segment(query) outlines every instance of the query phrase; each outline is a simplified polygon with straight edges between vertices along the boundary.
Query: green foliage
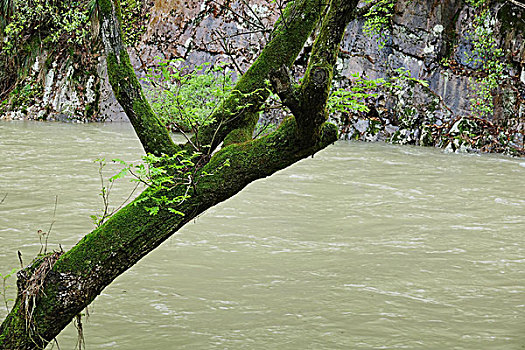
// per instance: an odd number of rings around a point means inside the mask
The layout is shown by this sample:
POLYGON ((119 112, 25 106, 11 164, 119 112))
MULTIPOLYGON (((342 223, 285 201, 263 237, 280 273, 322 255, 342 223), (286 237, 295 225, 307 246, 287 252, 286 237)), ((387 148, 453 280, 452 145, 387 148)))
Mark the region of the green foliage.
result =
MULTIPOLYGON (((201 168, 206 162, 206 158, 196 151, 190 155, 185 151, 181 151, 172 156, 164 155, 159 157, 151 154, 146 155, 142 158, 143 162, 137 164, 129 163, 115 158, 114 162, 120 163, 123 167, 117 174, 110 178, 111 183, 129 174, 134 178, 130 181, 145 185, 148 190, 144 192, 141 197, 133 202, 134 205, 144 203, 144 209, 151 215, 156 215, 161 209, 165 209, 174 214, 184 216, 185 214, 176 208, 191 197, 191 192, 195 190, 199 177, 214 175, 205 172, 197 174, 197 170, 201 168)), ((229 166, 229 159, 221 167, 229 166)))
MULTIPOLYGON (((185 65, 183 59, 167 60, 159 59, 158 65, 149 71, 145 80, 146 84, 145 93, 153 110, 156 114, 169 129, 183 133, 187 140, 192 143, 196 152, 205 153, 208 145, 201 144, 199 132, 202 128, 215 123, 214 113, 220 108, 221 115, 237 118, 245 110, 256 113, 264 109, 269 109, 271 103, 262 104, 258 111, 253 109, 256 100, 266 100, 265 96, 272 95, 269 81, 265 81, 264 86, 249 93, 244 93, 233 89, 233 78, 225 63, 218 63, 213 66, 208 63, 191 68, 185 65), (187 137, 186 132, 193 132, 194 138, 187 137), (229 110, 230 105, 236 106, 229 110), (228 103, 224 102, 228 99, 228 103)), ((272 126, 258 127, 255 135, 267 134, 272 126)), ((225 122, 229 121, 225 117, 225 122)))
POLYGON ((99 168, 98 171, 101 185, 101 189, 99 195, 103 202, 103 208, 102 212, 90 216, 93 222, 96 227, 100 227, 104 222, 116 212, 122 208, 131 198, 135 192, 137 190, 138 186, 135 187, 127 198, 123 201, 121 205, 116 208, 110 208, 110 195, 112 191, 114 185, 117 178, 114 176, 110 178, 107 182, 105 181, 103 171, 107 164, 105 158, 104 158, 94 160, 94 162, 98 164, 99 168))
POLYGON ((8 290, 11 286, 7 284, 7 280, 17 272, 17 269, 13 269, 8 273, 4 275, 0 272, 0 278, 2 281, 2 290, 0 293, 3 299, 3 301, 7 310, 9 310, 9 302, 14 300, 10 298, 7 298, 7 292, 8 290))
POLYGON ((364 112, 368 112, 369 109, 366 103, 366 98, 375 98, 379 96, 379 89, 388 83, 385 79, 381 78, 373 80, 369 80, 356 73, 351 76, 355 78, 349 88, 340 88, 332 91, 328 101, 327 107, 330 114, 337 112, 343 113, 364 112))
POLYGON ((43 94, 43 89, 42 85, 38 84, 32 79, 26 79, 25 84, 20 84, 11 92, 10 96, 12 96, 12 102, 11 100, 12 107, 21 107, 22 111, 33 104, 35 99, 40 98, 43 94))
POLYGON ((169 127, 177 131, 186 132, 190 131, 197 134, 200 127, 208 125, 215 121, 211 116, 214 109, 232 91, 233 83, 231 74, 223 63, 219 63, 212 67, 209 63, 204 64, 191 69, 183 64, 183 59, 167 60, 159 59, 158 66, 150 70, 146 78, 147 86, 145 91, 153 110, 162 121, 169 127))
MULTIPOLYGON (((42 52, 46 52, 57 61, 67 59, 72 63, 80 63, 85 71, 92 69, 85 58, 91 50, 91 23, 90 19, 96 8, 96 0, 66 0, 62 1, 44 0, 4 0, 0 5, 0 37, 2 41, 0 45, 0 60, 2 64, 0 71, 0 91, 8 103, 0 108, 3 111, 17 108, 23 112, 44 94, 40 72, 33 72, 32 66, 38 57, 42 58, 42 52)), ((38 67, 45 69, 49 67, 47 63, 38 67)))
POLYGON ((335 113, 352 114, 356 112, 369 112, 369 108, 367 105, 367 99, 372 98, 377 98, 381 92, 390 92, 401 89, 403 83, 411 82, 419 84, 426 87, 428 86, 428 82, 411 77, 410 71, 403 67, 394 70, 393 76, 387 79, 382 78, 369 80, 357 73, 352 75, 354 79, 349 87, 336 89, 331 92, 328 102, 328 113, 331 114, 335 113))
MULTIPOLYGON (((91 36, 91 17, 96 13, 97 7, 96 0, 66 0, 62 1, 46 0, 3 0, 0 4, 0 19, 5 37, 1 50, 8 54, 16 52, 18 48, 22 47, 25 40, 38 33, 40 43, 45 44, 78 45, 90 44, 91 36)), ((142 0, 121 0, 123 24, 123 35, 125 43, 129 45, 135 44, 146 29, 145 21, 148 17, 142 0)))
POLYGON ((483 6, 487 3, 487 0, 466 0, 467 4, 475 8, 479 8, 483 6))
POLYGON ((479 78, 470 78, 470 82, 472 87, 471 100, 471 112, 474 117, 485 118, 493 114, 494 107, 492 93, 505 78, 505 65, 503 61, 504 54, 502 49, 498 48, 494 32, 494 19, 489 8, 485 8, 486 0, 469 0, 468 3, 479 11, 473 21, 473 28, 470 34, 472 38, 473 49, 473 53, 469 59, 470 63, 472 63, 482 71, 482 76, 479 78))
POLYGON ((8 54, 17 51, 17 47, 29 36, 38 33, 43 43, 55 44, 62 40, 69 44, 82 44, 90 34, 88 22, 94 5, 94 1, 80 1, 68 0, 64 1, 42 0, 34 0, 30 1, 20 0, 13 0, 10 2, 12 14, 8 15, 6 10, 2 10, 2 17, 6 19, 6 25, 4 29, 4 44, 1 50, 8 54))
POLYGON ((386 38, 388 30, 391 26, 391 20, 396 1, 394 0, 366 0, 365 3, 368 4, 374 3, 368 12, 364 15, 366 19, 363 29, 365 34, 371 37, 376 37, 378 42, 379 48, 383 48, 386 43, 386 38))
POLYGON ((149 18, 149 14, 146 10, 143 0, 121 0, 122 19, 123 27, 122 29, 123 39, 126 45, 131 46, 135 45, 140 39, 147 29, 146 22, 149 18))

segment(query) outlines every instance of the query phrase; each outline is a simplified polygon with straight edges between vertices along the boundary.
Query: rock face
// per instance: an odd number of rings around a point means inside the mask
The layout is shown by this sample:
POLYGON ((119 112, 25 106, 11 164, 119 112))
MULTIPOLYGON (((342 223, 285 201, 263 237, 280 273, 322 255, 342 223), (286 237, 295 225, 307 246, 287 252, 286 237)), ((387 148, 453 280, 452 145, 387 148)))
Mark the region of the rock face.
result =
POLYGON ((395 68, 406 67, 413 77, 427 81, 429 86, 410 85, 373 103, 375 116, 354 116, 348 119, 345 127, 346 137, 366 139, 386 139, 400 143, 430 144, 457 149, 468 149, 476 146, 459 140, 458 135, 466 131, 483 135, 482 129, 494 128, 483 137, 504 138, 503 145, 491 145, 491 139, 476 145, 487 150, 508 151, 523 148, 523 136, 525 129, 525 8, 505 1, 492 3, 490 7, 491 22, 486 25, 491 28, 496 43, 503 51, 507 67, 493 96, 494 112, 481 121, 470 118, 472 93, 475 88, 475 79, 484 73, 475 72, 479 65, 473 62, 474 50, 473 22, 478 14, 462 1, 419 1, 399 1, 396 6, 391 28, 386 34, 386 43, 383 48, 363 34, 364 19, 354 21, 347 30, 340 68, 341 75, 347 77, 356 72, 365 74, 371 79, 392 77, 395 68), (362 120, 369 120, 370 127, 363 131, 362 120))
POLYGON ((230 57, 234 57, 237 65, 246 68, 256 57, 260 49, 266 42, 266 35, 277 18, 276 5, 266 1, 260 1, 250 2, 251 8, 242 1, 228 1, 192 0, 188 1, 172 0, 155 0, 150 10, 150 18, 147 30, 135 52, 140 55, 142 62, 148 64, 154 61, 155 57, 168 58, 183 58, 190 64, 214 63, 218 60, 226 60, 230 57))
MULTIPOLYGON (((396 3, 390 26, 383 31, 385 41, 383 46, 365 34, 363 28, 365 19, 361 18, 351 23, 347 30, 339 61, 339 86, 352 85, 352 74, 358 73, 371 79, 396 77, 396 67, 408 68, 413 78, 428 81, 428 88, 412 80, 402 84, 400 89, 379 92, 379 97, 367 100, 370 112, 333 116, 340 124, 343 137, 368 140, 389 140, 394 142, 440 146, 455 150, 480 149, 486 151, 513 152, 523 150, 523 136, 525 132, 525 8, 522 1, 490 1, 490 17, 484 25, 491 31, 497 46, 503 50, 506 68, 493 93, 494 111, 481 119, 472 117, 471 101, 477 78, 482 78, 484 73, 479 71, 479 64, 471 58, 475 56, 473 26, 477 12, 462 0, 401 0, 396 3)), ((237 74, 242 73, 250 64, 267 41, 272 25, 279 15, 278 2, 259 0, 250 2, 249 8, 244 1, 202 0, 154 0, 149 2, 147 29, 137 44, 129 49, 137 74, 144 77, 148 68, 154 65, 157 57, 165 59, 183 58, 191 67, 208 62, 227 62, 237 74)), ((71 67, 54 67, 46 72, 42 102, 26 114, 36 119, 44 110, 82 120, 88 119, 84 111, 78 111, 79 100, 88 105, 96 101, 101 120, 124 120, 125 116, 115 100, 108 83, 104 57, 99 57, 95 77, 84 77, 81 97, 63 80, 72 74, 71 67)), ((299 74, 307 59, 308 46, 297 61, 299 74)))
MULTIPOLYGON (((59 58, 54 58, 52 51, 41 50, 36 57, 27 75, 22 79, 18 81, 14 89, 2 105, 3 109, 0 119, 24 119, 47 120, 76 121, 81 122, 99 120, 100 92, 101 76, 97 71, 97 56, 88 56, 90 62, 79 63, 74 60, 65 60, 63 56, 59 58)), ((79 57, 74 54, 69 57, 79 57)))

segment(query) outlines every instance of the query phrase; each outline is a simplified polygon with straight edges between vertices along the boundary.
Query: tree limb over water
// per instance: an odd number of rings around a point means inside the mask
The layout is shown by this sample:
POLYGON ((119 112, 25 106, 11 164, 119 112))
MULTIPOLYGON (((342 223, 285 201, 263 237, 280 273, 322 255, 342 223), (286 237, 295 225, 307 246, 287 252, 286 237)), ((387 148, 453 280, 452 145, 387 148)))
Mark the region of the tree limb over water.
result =
MULTIPOLYGON (((209 208, 233 196, 253 181, 267 176, 317 152, 337 140, 336 126, 327 123, 326 103, 332 82, 334 67, 345 28, 353 16, 358 0, 297 0, 290 3, 273 30, 272 39, 262 51, 256 61, 238 82, 232 93, 214 113, 215 123, 204 127, 200 132, 200 142, 208 147, 208 155, 223 142, 223 147, 194 166, 194 172, 201 180, 191 188, 190 195, 177 209, 185 214, 177 215, 162 207, 156 215, 151 215, 142 204, 151 202, 151 189, 147 189, 132 203, 123 208, 100 227, 85 236, 80 242, 67 252, 55 252, 39 256, 27 267, 18 273, 18 293, 15 305, 0 327, 0 349, 41 349, 51 341, 118 276, 135 264, 188 222, 209 208), (266 82, 272 75, 277 83, 281 78, 276 72, 291 66, 314 29, 321 28, 315 42, 303 82, 299 86, 288 76, 289 91, 293 91, 293 116, 285 120, 276 131, 259 139, 252 139, 259 109, 270 93, 266 88, 266 82)), ((102 36, 107 55, 109 79, 116 96, 131 121, 145 151, 158 156, 173 155, 191 146, 176 145, 145 99, 121 38, 121 13, 119 0, 98 0, 98 5, 102 36)), ((175 197, 189 191, 187 186, 179 185, 164 194, 175 197)))

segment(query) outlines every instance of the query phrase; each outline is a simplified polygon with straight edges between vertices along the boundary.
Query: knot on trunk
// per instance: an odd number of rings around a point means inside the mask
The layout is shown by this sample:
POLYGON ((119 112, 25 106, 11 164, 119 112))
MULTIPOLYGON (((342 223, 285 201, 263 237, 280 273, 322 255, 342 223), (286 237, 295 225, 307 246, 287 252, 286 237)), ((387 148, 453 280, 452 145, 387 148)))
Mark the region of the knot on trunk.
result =
POLYGON ((325 68, 323 67, 315 67, 312 73, 311 78, 315 85, 317 86, 321 86, 321 87, 327 84, 328 79, 329 75, 325 68))

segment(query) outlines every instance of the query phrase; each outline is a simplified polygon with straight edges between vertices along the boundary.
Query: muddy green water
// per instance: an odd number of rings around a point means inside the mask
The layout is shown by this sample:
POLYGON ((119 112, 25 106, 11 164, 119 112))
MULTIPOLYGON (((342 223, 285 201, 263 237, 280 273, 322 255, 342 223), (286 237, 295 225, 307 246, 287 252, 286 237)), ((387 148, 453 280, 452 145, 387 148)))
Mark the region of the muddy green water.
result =
MULTIPOLYGON (((108 287, 91 307, 85 331, 87 349, 519 349, 525 349, 525 160, 498 156, 445 154, 435 149, 339 142, 315 156, 250 186, 243 192, 202 215, 108 287)), ((70 247, 92 228, 90 216, 101 208, 96 158, 140 159, 141 147, 128 124, 86 125, 0 122, 0 194, 9 193, 0 209, 0 273, 19 265, 15 252, 20 249, 27 263, 40 249, 36 230, 47 230, 52 220, 55 195, 59 203, 48 247, 70 247)), ((75 330, 70 326, 59 338, 62 350, 75 348, 75 330)), ((123 181, 113 193, 112 203, 117 204, 127 195, 131 185, 123 181)), ((7 310, 0 305, 1 319, 7 310)), ((108 167, 108 177, 116 169, 108 167)))

